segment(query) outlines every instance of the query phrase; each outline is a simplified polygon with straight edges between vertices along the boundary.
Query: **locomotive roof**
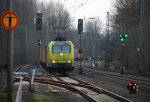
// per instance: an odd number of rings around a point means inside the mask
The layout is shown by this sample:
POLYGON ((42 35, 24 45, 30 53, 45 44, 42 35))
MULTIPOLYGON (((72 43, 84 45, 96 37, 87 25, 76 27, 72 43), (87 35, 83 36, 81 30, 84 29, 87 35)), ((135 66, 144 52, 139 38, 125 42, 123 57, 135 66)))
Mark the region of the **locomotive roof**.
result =
POLYGON ((57 45, 62 44, 64 44, 69 45, 73 43, 70 41, 52 41, 48 44, 59 44, 57 45))

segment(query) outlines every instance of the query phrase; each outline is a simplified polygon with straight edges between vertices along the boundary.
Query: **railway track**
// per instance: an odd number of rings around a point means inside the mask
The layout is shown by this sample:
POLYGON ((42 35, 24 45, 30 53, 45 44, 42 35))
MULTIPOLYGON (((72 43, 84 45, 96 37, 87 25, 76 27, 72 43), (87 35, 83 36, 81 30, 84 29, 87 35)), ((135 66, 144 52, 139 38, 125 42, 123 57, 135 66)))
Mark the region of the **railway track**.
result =
POLYGON ((13 73, 16 77, 19 76, 23 76, 24 77, 29 75, 29 73, 30 67, 33 65, 29 64, 28 65, 22 64, 24 65, 20 65, 20 66, 16 68, 15 72, 13 73))
POLYGON ((58 80, 62 81, 72 87, 76 89, 80 95, 81 95, 86 98, 91 102, 131 102, 131 101, 118 95, 106 90, 102 88, 99 88, 93 85, 81 80, 77 79, 73 77, 57 77, 58 80))
POLYGON ((144 77, 139 76, 137 77, 138 76, 126 75, 120 75, 120 73, 117 73, 104 71, 93 69, 92 70, 91 66, 86 66, 88 65, 82 67, 84 67, 84 73, 87 74, 91 74, 99 76, 103 76, 117 79, 129 81, 136 82, 141 85, 145 87, 149 88, 150 84, 150 79, 149 81, 150 77, 149 79, 145 79, 147 78, 143 79, 144 77))
POLYGON ((20 65, 20 66, 16 68, 16 72, 27 72, 31 66, 31 64, 27 65, 23 64, 24 65, 20 65))
MULTIPOLYGON (((47 75, 52 77, 50 78, 52 79, 40 79, 36 78, 35 77, 34 82, 36 82, 44 84, 48 84, 56 86, 65 88, 69 90, 77 93, 84 97, 91 102, 133 102, 125 98, 113 93, 101 88, 99 88, 95 86, 81 80, 71 77, 61 77, 55 76, 47 75)), ((25 77, 24 76, 23 81, 29 81, 30 83, 31 79, 32 78, 26 77, 25 77)), ((13 81, 17 82, 21 80, 19 78, 14 78, 16 79, 13 81)))

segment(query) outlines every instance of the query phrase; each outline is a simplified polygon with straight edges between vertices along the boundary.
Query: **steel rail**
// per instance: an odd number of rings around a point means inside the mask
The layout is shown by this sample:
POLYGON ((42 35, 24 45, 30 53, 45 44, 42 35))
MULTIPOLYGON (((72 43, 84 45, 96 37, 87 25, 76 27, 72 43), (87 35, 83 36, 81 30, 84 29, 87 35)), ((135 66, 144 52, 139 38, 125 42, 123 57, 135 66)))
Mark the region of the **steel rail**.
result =
POLYGON ((150 80, 145 79, 137 78, 130 76, 128 76, 116 74, 104 72, 97 72, 97 70, 93 70, 89 69, 91 70, 85 69, 84 68, 84 72, 87 74, 92 74, 100 76, 104 76, 113 78, 117 79, 121 79, 122 80, 123 79, 127 81, 131 81, 139 83, 139 84, 149 88, 150 84, 150 80))
MULTIPOLYGON (((72 87, 76 90, 77 90, 77 94, 78 93, 82 96, 87 99, 91 102, 100 102, 98 101, 87 94, 85 92, 74 87, 75 85, 78 86, 90 89, 90 88, 85 85, 84 83, 80 82, 78 83, 80 84, 70 83, 65 81, 60 78, 55 76, 56 78, 57 79, 64 83, 65 84, 66 84, 72 87), (81 83, 82 83, 82 84, 81 85, 81 83)), ((97 92, 96 90, 95 92, 97 92)), ((74 80, 75 80, 75 79, 74 78, 74 80)), ((76 81, 77 81, 77 80, 76 79, 76 81)))
MULTIPOLYGON (((119 95, 118 95, 107 90, 102 88, 100 88, 92 84, 90 84, 82 80, 77 79, 73 77, 69 77, 77 81, 79 81, 79 82, 84 84, 84 87, 86 87, 93 90, 93 91, 101 93, 104 93, 122 102, 132 102, 132 101, 119 95)), ((73 83, 72 83, 72 84, 76 85, 73 83)), ((82 85, 81 83, 80 85, 82 85)))
POLYGON ((23 64, 24 65, 20 65, 17 69, 16 72, 20 71, 21 70, 22 72, 22 68, 25 72, 27 72, 29 68, 31 65, 32 64, 27 65, 23 64))
POLYGON ((21 65, 16 69, 16 73, 17 72, 24 66, 26 65, 24 64, 22 65, 21 65))
MULTIPOLYGON (((73 87, 72 87, 71 83, 69 86, 68 84, 66 85, 67 84, 63 82, 61 85, 61 82, 57 81, 48 80, 44 80, 38 79, 40 80, 36 79, 33 81, 36 82, 44 84, 50 84, 56 86, 62 87, 77 93, 81 95, 87 99, 91 102, 97 102, 99 101, 95 100, 92 98, 88 96, 83 92, 73 87)), ((29 78, 25 78, 21 80, 24 80, 22 81, 26 81, 30 82, 32 80, 29 78)), ((19 82, 20 80, 17 80, 20 78, 16 78, 15 77, 14 82, 19 82)))
POLYGON ((96 74, 94 75, 109 77, 117 79, 121 79, 122 81, 122 79, 127 81, 131 81, 139 83, 139 84, 149 88, 150 84, 150 80, 146 79, 139 78, 132 76, 127 75, 129 76, 124 75, 121 75, 117 73, 105 72, 101 72, 100 70, 92 69, 86 69, 92 67, 93 66, 83 66, 83 67, 87 67, 85 70, 85 68, 84 69, 85 74, 96 74))
MULTIPOLYGON (((55 76, 56 79, 61 80, 56 82, 62 84, 66 84, 70 86, 76 88, 73 86, 78 86, 86 88, 92 90, 93 92, 106 94, 107 95, 122 102, 122 101, 125 102, 132 102, 132 101, 125 98, 116 94, 101 88, 99 88, 93 85, 81 80, 77 79, 73 77, 68 77, 70 78, 77 81, 78 83, 79 81, 79 84, 66 82, 58 77, 55 76)), ((86 95, 86 93, 82 91, 77 89, 79 94, 88 99, 89 100, 91 100, 91 102, 98 102, 98 101, 94 99, 94 101, 90 96, 86 95)), ((49 76, 51 75, 49 73, 45 71, 49 76)))
MULTIPOLYGON (((74 86, 78 86, 82 87, 87 88, 97 93, 101 94, 105 94, 113 98, 119 100, 117 101, 126 102, 133 102, 129 100, 116 94, 115 94, 104 89, 99 88, 93 85, 87 83, 83 81, 83 83, 80 79, 80 81, 77 85, 77 83, 71 83, 67 82, 67 83, 63 81, 48 80, 46 79, 35 79, 34 82, 36 82, 44 84, 49 84, 65 88, 72 91, 77 93, 89 100, 91 102, 100 102, 94 99, 90 96, 84 92, 74 87, 74 86)), ((22 79, 23 81, 27 81, 30 82, 31 80, 31 78, 27 77, 22 79)), ((20 80, 19 78, 15 78, 14 81, 15 82, 19 82, 20 80)))
MULTIPOLYGON (((133 102, 129 100, 128 99, 116 94, 104 89, 98 87, 94 85, 88 83, 82 80, 77 79, 73 77, 69 77, 71 76, 68 77, 74 80, 79 82, 79 84, 73 83, 68 83, 74 86, 78 86, 86 88, 94 91, 94 92, 106 94, 109 96, 110 96, 122 102, 122 101, 125 102, 133 102)), ((61 84, 63 81, 63 80, 57 77, 57 79, 61 80, 62 81, 61 84)), ((65 83, 66 83, 66 82, 65 81, 65 83)))

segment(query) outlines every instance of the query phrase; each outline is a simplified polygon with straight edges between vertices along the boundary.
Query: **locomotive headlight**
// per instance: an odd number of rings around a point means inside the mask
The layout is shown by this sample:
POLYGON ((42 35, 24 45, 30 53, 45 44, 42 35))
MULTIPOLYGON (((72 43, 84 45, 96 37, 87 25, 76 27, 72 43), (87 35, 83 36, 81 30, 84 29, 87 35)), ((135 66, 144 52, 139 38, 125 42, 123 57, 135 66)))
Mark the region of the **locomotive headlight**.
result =
POLYGON ((63 53, 60 53, 61 56, 63 56, 63 53))
POLYGON ((54 60, 52 60, 52 63, 56 63, 56 61, 54 60))
POLYGON ((71 63, 70 59, 69 61, 68 59, 68 63, 71 63))

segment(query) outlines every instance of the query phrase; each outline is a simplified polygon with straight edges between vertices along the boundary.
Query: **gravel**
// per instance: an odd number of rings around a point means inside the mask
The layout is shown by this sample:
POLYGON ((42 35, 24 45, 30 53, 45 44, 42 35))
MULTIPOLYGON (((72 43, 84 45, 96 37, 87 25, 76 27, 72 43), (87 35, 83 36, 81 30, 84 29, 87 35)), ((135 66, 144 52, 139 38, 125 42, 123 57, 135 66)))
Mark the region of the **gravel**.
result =
POLYGON ((150 90, 143 87, 140 87, 139 92, 136 94, 129 94, 128 90, 127 89, 127 83, 129 82, 122 80, 120 80, 108 77, 101 76, 97 76, 92 74, 87 74, 79 75, 77 71, 75 71, 73 72, 69 75, 83 80, 90 83, 102 88, 106 89, 107 90, 115 93, 120 95, 133 101, 134 102, 150 102, 150 90))
MULTIPOLYGON (((78 78, 87 82, 95 85, 102 88, 120 95, 133 101, 134 102, 150 102, 150 90, 143 87, 140 87, 140 89, 138 93, 136 94, 129 94, 129 93, 126 87, 128 82, 126 81, 116 79, 108 77, 101 76, 97 76, 93 74, 87 74, 79 75, 77 71, 74 71, 70 73, 70 77, 71 76, 78 78)), ((78 94, 69 91, 65 89, 62 89, 57 87, 53 87, 51 88, 57 89, 61 92, 55 93, 48 92, 48 85, 40 84, 36 83, 35 86, 35 91, 34 93, 38 95, 42 95, 46 96, 51 97, 53 101, 51 102, 88 102, 87 100, 78 94)))

